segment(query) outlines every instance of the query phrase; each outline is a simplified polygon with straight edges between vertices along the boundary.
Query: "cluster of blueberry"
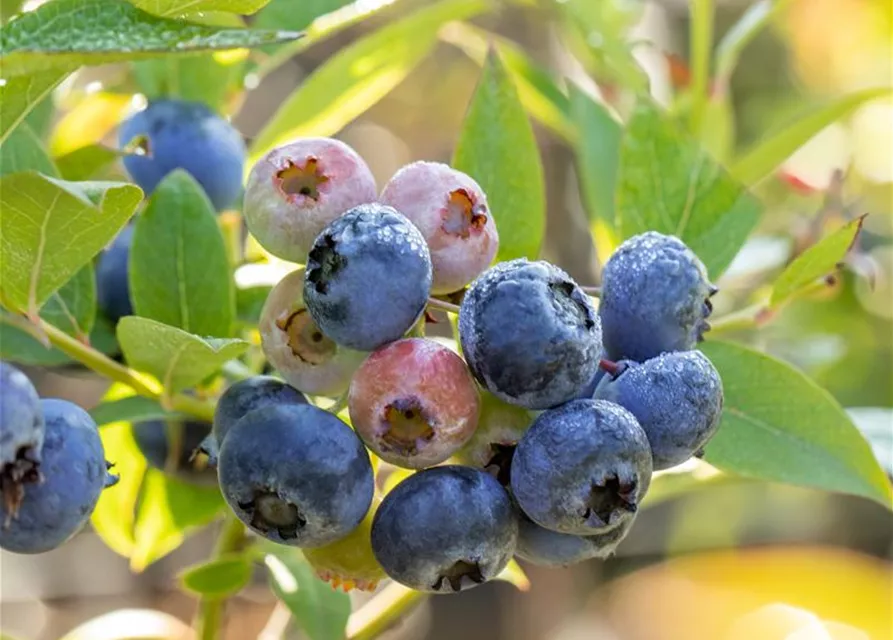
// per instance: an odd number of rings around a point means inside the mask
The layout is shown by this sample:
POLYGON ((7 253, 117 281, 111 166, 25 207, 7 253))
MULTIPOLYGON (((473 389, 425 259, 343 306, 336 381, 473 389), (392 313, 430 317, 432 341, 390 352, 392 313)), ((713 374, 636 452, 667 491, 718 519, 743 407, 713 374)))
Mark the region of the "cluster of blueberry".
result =
POLYGON ((0 487, 3 499, 0 505, 0 548, 19 553, 42 553, 58 547, 77 533, 89 519, 103 489, 116 483, 118 478, 110 473, 96 424, 87 412, 71 402, 59 399, 40 399, 33 385, 19 369, 0 361, 0 487))

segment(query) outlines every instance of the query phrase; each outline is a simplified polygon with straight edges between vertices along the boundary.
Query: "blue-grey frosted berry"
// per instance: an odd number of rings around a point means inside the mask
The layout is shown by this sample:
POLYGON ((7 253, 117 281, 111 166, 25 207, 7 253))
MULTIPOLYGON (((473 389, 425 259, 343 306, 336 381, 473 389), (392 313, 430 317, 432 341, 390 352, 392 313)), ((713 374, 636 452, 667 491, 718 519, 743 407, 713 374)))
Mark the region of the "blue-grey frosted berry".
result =
POLYGON ((723 399, 723 387, 719 374, 708 358, 697 350, 664 354, 640 364, 629 361, 603 364, 611 370, 597 388, 595 397, 620 404, 635 416, 648 437, 652 452, 654 470, 661 470, 681 464, 705 446, 719 428, 723 399))
POLYGON ((691 350, 701 339, 710 326, 706 321, 712 311, 711 297, 718 289, 709 282, 705 266, 679 238, 654 232, 647 232, 626 240, 609 259, 604 268, 599 310, 601 318, 605 350, 611 360, 628 359, 641 362, 665 352, 691 350))
POLYGON ((120 318, 134 314, 130 293, 128 276, 129 272, 129 257, 134 229, 134 224, 128 224, 119 233, 108 247, 100 254, 96 266, 96 289, 97 305, 112 323, 117 323, 120 318))
POLYGON ((472 283, 460 305, 459 330, 463 353, 473 374, 484 387, 504 401, 531 409, 547 409, 577 397, 596 373, 602 346, 599 319, 588 297, 564 271, 546 262, 519 259, 497 264, 472 283))
POLYGON ((169 475, 190 483, 203 485, 216 484, 216 475, 213 470, 204 467, 202 462, 194 458, 193 453, 211 431, 211 423, 196 421, 169 421, 153 420, 133 424, 132 432, 137 445, 149 465, 164 472, 169 475))
POLYGON ((307 398, 299 391, 274 377, 258 375, 238 382, 230 386, 221 396, 216 406, 212 430, 201 444, 200 450, 208 455, 208 463, 215 466, 220 447, 226 435, 233 425, 250 411, 266 406, 281 404, 307 404, 307 398))
POLYGON ((281 404, 264 406, 249 412, 230 429, 221 447, 218 463, 219 484, 224 497, 235 514, 255 532, 274 542, 301 547, 322 546, 345 536, 358 526, 369 509, 374 491, 373 471, 367 451, 351 428, 332 414, 308 404, 281 404))
POLYGON ((23 499, 25 484, 39 481, 41 453, 45 430, 44 419, 39 398, 35 388, 25 374, 10 364, 0 361, 0 493, 7 510, 14 514, 23 499))
POLYGON ((17 553, 42 553, 58 547, 77 533, 87 522, 104 488, 115 483, 118 477, 108 475, 108 466, 96 424, 86 411, 68 401, 55 399, 43 399, 41 405, 46 427, 42 451, 41 471, 45 481, 28 487, 26 498, 14 518, 4 505, 0 506, 0 548, 17 553))
POLYGON ((234 203, 241 191, 246 148, 241 136, 233 126, 203 103, 169 99, 151 101, 145 109, 132 116, 120 126, 118 137, 121 147, 131 144, 141 136, 146 155, 126 155, 123 159, 124 167, 133 180, 148 196, 167 174, 178 168, 185 170, 200 184, 217 210, 225 209, 234 203))
POLYGON ((522 514, 519 520, 519 535, 516 556, 534 565, 555 567, 560 566, 567 566, 596 558, 603 559, 612 556, 631 528, 635 518, 628 518, 601 533, 588 536, 581 536, 557 532, 541 527, 522 514))
POLYGON ((633 516, 650 483, 652 468, 650 448, 645 434, 632 414, 614 403, 596 400, 575 400, 555 409, 541 413, 518 444, 512 461, 511 488, 516 501, 527 516, 541 526, 555 531, 578 535, 594 535, 633 516))
POLYGON ((509 495, 496 480, 483 471, 461 466, 440 466, 417 472, 396 486, 384 499, 374 517, 371 538, 374 555, 389 576, 396 581, 415 590, 430 592, 454 592, 471 588, 497 576, 510 560, 516 546, 518 523, 509 495))
POLYGON ((407 218, 390 207, 378 204, 365 204, 352 209, 328 225, 316 239, 310 251, 305 275, 304 302, 317 326, 328 337, 340 345, 363 351, 371 351, 404 335, 423 313, 430 292, 432 280, 432 265, 428 248, 423 237, 407 218))

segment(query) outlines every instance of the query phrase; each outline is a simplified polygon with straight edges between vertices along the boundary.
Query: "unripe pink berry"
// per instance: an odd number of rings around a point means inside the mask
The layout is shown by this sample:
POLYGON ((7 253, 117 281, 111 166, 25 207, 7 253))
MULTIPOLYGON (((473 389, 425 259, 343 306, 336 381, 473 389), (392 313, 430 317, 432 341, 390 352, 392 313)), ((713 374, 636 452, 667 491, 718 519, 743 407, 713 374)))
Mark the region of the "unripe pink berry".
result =
POLYGON ((349 388, 348 405, 352 425, 369 448, 385 461, 405 468, 422 469, 445 461, 471 437, 477 426, 480 410, 478 389, 464 361, 450 349, 434 341, 419 338, 397 340, 373 352, 355 373, 349 388))
POLYGON ((340 141, 328 138, 306 138, 299 139, 271 151, 254 165, 247 182, 244 198, 243 210, 247 227, 261 245, 272 254, 285 260, 303 263, 314 240, 326 225, 349 209, 361 204, 375 201, 377 194, 375 180, 368 166, 352 148, 340 141))
POLYGON ((394 175, 381 192, 380 201, 395 208, 406 216, 421 232, 429 246, 434 272, 432 294, 452 293, 464 287, 488 267, 496 254, 499 242, 497 230, 483 190, 471 177, 442 163, 420 161, 404 166, 394 175))

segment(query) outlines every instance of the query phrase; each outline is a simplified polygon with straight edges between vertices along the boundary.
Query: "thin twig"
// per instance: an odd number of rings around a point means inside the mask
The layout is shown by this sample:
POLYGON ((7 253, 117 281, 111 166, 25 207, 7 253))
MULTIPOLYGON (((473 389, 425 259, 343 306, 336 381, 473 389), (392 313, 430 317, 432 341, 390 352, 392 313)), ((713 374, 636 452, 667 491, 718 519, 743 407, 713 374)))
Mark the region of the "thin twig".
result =
POLYGON ((459 314, 460 307, 457 305, 435 298, 431 297, 428 299, 427 306, 430 308, 450 313, 459 314))

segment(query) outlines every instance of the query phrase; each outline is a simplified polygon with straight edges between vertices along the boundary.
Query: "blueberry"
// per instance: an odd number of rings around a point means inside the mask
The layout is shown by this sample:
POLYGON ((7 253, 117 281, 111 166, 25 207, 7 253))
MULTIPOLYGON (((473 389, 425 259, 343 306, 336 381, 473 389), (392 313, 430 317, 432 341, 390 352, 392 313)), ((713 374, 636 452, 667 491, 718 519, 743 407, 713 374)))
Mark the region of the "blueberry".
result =
POLYGON ((137 445, 150 466, 186 482, 203 485, 216 484, 216 474, 211 470, 202 467, 193 458, 193 452, 211 432, 211 424, 206 422, 190 421, 183 422, 154 420, 132 424, 132 432, 137 445))
POLYGON ((148 197, 167 174, 178 168, 185 170, 200 184, 217 210, 222 210, 232 205, 240 194, 246 150, 242 137, 231 124, 202 103, 165 99, 150 102, 147 107, 123 122, 119 130, 119 145, 125 146, 140 138, 147 152, 146 156, 126 155, 123 159, 125 170, 148 197))
POLYGON ((509 496, 496 480, 485 472, 461 466, 440 466, 418 472, 397 485, 384 499, 374 518, 371 537, 373 552, 386 573, 397 582, 416 590, 428 592, 454 592, 474 587, 497 576, 507 564, 515 550, 518 529, 517 518, 509 496))
POLYGON ((243 210, 247 225, 252 234, 267 251, 280 258, 293 262, 304 262, 315 239, 328 224, 353 207, 376 200, 377 188, 372 172, 357 152, 341 141, 329 138, 302 138, 272 150, 256 162, 247 180, 243 210))
POLYGON ((213 425, 213 429, 201 443, 199 450, 208 455, 210 465, 216 465, 219 451, 226 436, 234 424, 252 410, 271 405, 286 404, 307 404, 307 399, 303 394, 287 384, 271 376, 254 376, 231 385, 221 396, 215 409, 213 425))
POLYGON ((24 496, 24 484, 40 481, 41 452, 45 431, 44 418, 38 394, 27 376, 14 366, 0 361, 0 489, 5 507, 10 514, 15 514, 24 496))
POLYGON ((477 426, 480 409, 478 389, 463 359, 449 348, 433 340, 418 338, 409 338, 395 341, 373 352, 356 372, 350 385, 348 404, 351 424, 369 448, 385 461, 398 466, 416 469, 428 467, 445 461, 471 437, 477 426))
POLYGON ((368 453, 355 433, 343 422, 332 414, 308 404, 282 404, 265 406, 249 412, 230 429, 221 447, 218 464, 218 477, 223 496, 237 517, 257 533, 274 542, 301 547, 322 546, 346 536, 358 526, 368 511, 374 492, 373 472, 368 453))
POLYGON ((328 225, 316 239, 310 252, 305 275, 304 301, 315 323, 325 335, 340 345, 363 351, 371 351, 404 335, 423 313, 430 291, 432 279, 432 266, 427 246, 419 231, 401 214, 389 206, 369 204, 355 207, 328 225))
POLYGON ((15 517, 0 505, 0 519, 4 524, 0 529, 0 548, 17 553, 42 553, 56 548, 74 536, 87 522, 104 488, 115 483, 118 478, 109 475, 101 440, 95 423, 86 411, 68 401, 55 399, 43 399, 41 405, 46 427, 42 451, 41 469, 45 481, 29 487, 26 498, 15 517))
POLYGON ((346 391, 353 374, 368 354, 343 347, 324 335, 312 318, 303 301, 304 269, 297 269, 280 280, 270 292, 262 309, 258 327, 265 356, 283 378, 296 388, 313 395, 336 396, 346 391))
POLYGON ((577 535, 594 535, 633 516, 650 483, 652 464, 649 445, 645 434, 633 415, 618 405, 606 401, 588 400, 575 400, 560 407, 542 413, 517 445, 511 467, 511 490, 520 507, 530 519, 547 529, 577 535))
POLYGON ((519 532, 516 556, 534 565, 554 567, 567 566, 596 558, 604 559, 613 555, 630 530, 635 518, 627 518, 615 526, 595 535, 583 536, 561 533, 541 527, 522 514, 519 520, 519 532))
POLYGON ((462 302, 459 314, 459 331, 463 353, 473 374, 484 387, 504 401, 531 409, 544 409, 556 406, 578 396, 598 369, 598 357, 601 351, 601 331, 598 317, 588 297, 565 272, 547 262, 519 259, 498 264, 487 271, 470 286, 462 302))
POLYGON ((122 317, 134 314, 129 287, 129 257, 134 229, 134 224, 128 224, 119 233, 112 242, 100 255, 96 265, 96 288, 97 304, 108 319, 115 323, 122 317))
POLYGON ((723 387, 719 374, 708 358, 698 351, 667 353, 640 364, 628 361, 602 363, 609 372, 597 389, 594 397, 617 403, 632 413, 645 431, 651 447, 654 469, 659 471, 683 463, 707 444, 719 427, 723 398, 723 387))
POLYGON ((692 350, 710 326, 706 321, 712 311, 711 297, 719 290, 709 282, 705 267, 695 254, 678 238, 654 232, 649 232, 627 239, 609 259, 604 268, 599 310, 602 322, 605 350, 611 360, 629 359, 640 362, 670 351, 692 350))

